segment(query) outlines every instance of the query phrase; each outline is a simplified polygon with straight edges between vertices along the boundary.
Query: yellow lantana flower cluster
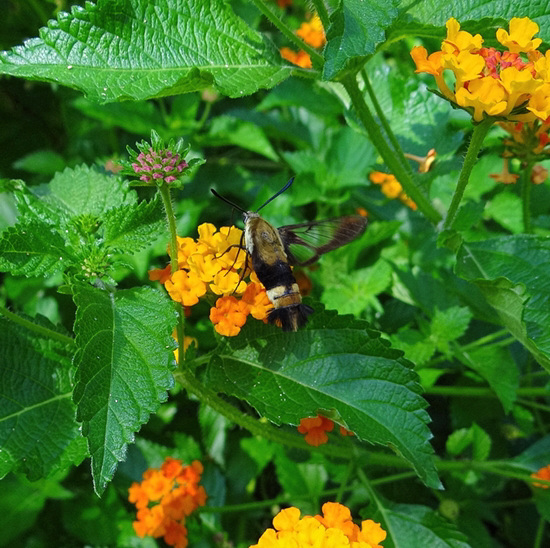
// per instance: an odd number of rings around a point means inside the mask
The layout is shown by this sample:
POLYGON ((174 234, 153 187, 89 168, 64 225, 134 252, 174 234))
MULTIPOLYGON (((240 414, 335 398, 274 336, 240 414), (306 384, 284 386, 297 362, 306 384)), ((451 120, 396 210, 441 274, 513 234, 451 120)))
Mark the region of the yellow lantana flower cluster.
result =
POLYGON ((507 50, 503 51, 482 47, 483 40, 480 34, 473 35, 460 29, 460 25, 453 17, 446 22, 447 38, 442 42, 441 50, 428 55, 427 50, 420 46, 412 49, 411 54, 417 68, 416 73, 426 72, 433 75, 442 95, 457 105, 472 112, 475 121, 480 122, 485 115, 505 117, 511 120, 530 122, 538 119, 545 121, 550 115, 550 51, 544 55, 537 50, 543 40, 532 37, 540 30, 536 23, 526 17, 510 19, 509 31, 497 29, 496 38, 507 50), (450 70, 455 77, 454 90, 450 89, 444 78, 444 70, 450 70))
POLYGON ((398 198, 403 203, 413 210, 417 209, 416 203, 412 200, 409 197, 403 190, 402 186, 393 174, 389 174, 377 171, 374 171, 369 174, 369 179, 375 184, 380 184, 382 193, 390 199, 398 198))
POLYGON ((350 509, 340 503, 328 502, 322 506, 323 515, 301 517, 299 508, 292 507, 282 510, 273 520, 274 529, 267 529, 256 544, 249 548, 302 548, 327 546, 333 548, 383 548, 379 543, 385 539, 387 534, 380 526, 380 524, 370 520, 363 521, 360 527, 352 522, 350 509))
POLYGON ((262 284, 251 270, 247 280, 247 254, 242 248, 242 231, 236 227, 222 227, 218 230, 213 224, 205 223, 198 227, 198 239, 178 237, 178 270, 170 275, 170 268, 150 271, 149 277, 163 283, 171 298, 187 307, 197 304, 201 298, 217 298, 210 312, 210 319, 219 334, 227 336, 237 336, 249 315, 259 320, 265 320, 272 305, 262 284))

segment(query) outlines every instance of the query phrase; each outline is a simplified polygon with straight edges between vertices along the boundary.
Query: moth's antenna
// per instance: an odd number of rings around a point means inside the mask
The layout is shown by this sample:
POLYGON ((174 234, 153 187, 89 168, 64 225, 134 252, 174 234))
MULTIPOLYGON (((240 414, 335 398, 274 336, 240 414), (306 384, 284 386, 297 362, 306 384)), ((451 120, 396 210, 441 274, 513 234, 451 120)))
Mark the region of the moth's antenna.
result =
POLYGON ((218 198, 232 206, 234 208, 244 213, 246 213, 246 211, 242 208, 218 193, 213 189, 211 189, 211 192, 218 198))
POLYGON ((285 185, 285 186, 274 195, 270 198, 262 205, 256 210, 256 213, 266 205, 269 203, 289 188, 292 184, 294 180, 293 176, 285 185))

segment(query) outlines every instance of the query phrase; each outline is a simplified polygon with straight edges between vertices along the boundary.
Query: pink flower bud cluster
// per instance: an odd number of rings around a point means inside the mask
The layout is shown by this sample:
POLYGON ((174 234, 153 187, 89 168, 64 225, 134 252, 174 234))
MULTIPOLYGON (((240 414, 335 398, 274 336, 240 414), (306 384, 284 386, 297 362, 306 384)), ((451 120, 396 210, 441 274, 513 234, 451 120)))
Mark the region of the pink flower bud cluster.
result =
POLYGON ((159 184, 163 182, 168 184, 173 182, 177 179, 177 175, 183 171, 189 164, 184 160, 180 160, 180 154, 174 154, 170 149, 161 150, 157 151, 150 148, 148 153, 141 152, 137 157, 136 162, 132 163, 132 167, 136 173, 144 173, 140 176, 140 180, 147 183, 154 182, 159 184))

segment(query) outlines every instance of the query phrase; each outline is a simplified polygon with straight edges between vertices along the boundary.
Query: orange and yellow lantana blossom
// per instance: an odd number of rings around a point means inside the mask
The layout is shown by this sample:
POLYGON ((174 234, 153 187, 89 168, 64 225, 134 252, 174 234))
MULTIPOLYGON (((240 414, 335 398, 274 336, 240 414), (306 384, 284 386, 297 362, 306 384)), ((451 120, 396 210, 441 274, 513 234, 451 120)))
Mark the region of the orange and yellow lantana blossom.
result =
POLYGON ((150 280, 157 280, 163 283, 171 298, 187 307, 197 304, 202 297, 217 298, 210 312, 210 319, 219 335, 234 336, 238 334, 249 316, 259 320, 265 320, 272 305, 268 298, 264 287, 252 271, 246 282, 247 254, 240 246, 242 242, 242 231, 235 227, 222 227, 218 230, 211 223, 204 223, 198 227, 199 236, 196 240, 190 237, 178 238, 178 270, 170 275, 170 267, 149 271, 150 280))
POLYGON ((323 515, 309 516, 300 517, 300 510, 295 507, 287 508, 279 512, 272 521, 274 528, 266 529, 257 543, 249 548, 269 548, 320 547, 324 546, 334 548, 383 548, 380 543, 386 538, 387 534, 378 523, 371 520, 363 520, 360 527, 353 523, 350 510, 340 503, 328 502, 322 506, 323 515))
POLYGON ((144 472, 142 483, 134 482, 129 489, 128 500, 137 507, 137 521, 133 522, 134 529, 139 537, 151 536, 155 538, 163 537, 166 544, 179 548, 184 548, 188 545, 185 523, 186 518, 200 506, 204 505, 207 497, 204 488, 198 485, 203 471, 202 463, 194 460, 190 466, 183 466, 181 460, 167 457, 160 469, 149 469, 144 472))
MULTIPOLYGON (((307 44, 315 48, 321 48, 326 43, 326 39, 323 27, 319 17, 316 13, 309 21, 301 24, 300 28, 296 31, 296 35, 300 37, 307 44)), ((287 47, 283 47, 280 51, 281 56, 285 59, 303 68, 312 68, 312 63, 309 54, 302 50, 297 52, 287 47)))
MULTIPOLYGON (((304 418, 300 420, 300 423, 297 428, 298 432, 305 435, 304 438, 307 443, 312 446, 317 447, 328 442, 327 432, 331 432, 334 427, 334 422, 330 419, 318 414, 316 417, 304 418)), ((352 431, 348 430, 342 426, 340 426, 339 431, 342 436, 352 436, 355 434, 352 431)))
POLYGON ((460 29, 460 25, 453 17, 446 22, 447 35, 441 46, 441 50, 429 55, 424 47, 419 46, 412 49, 411 54, 417 68, 416 73, 426 72, 433 75, 442 95, 457 105, 470 111, 475 121, 480 122, 485 115, 504 117, 509 120, 531 122, 537 120, 546 121, 550 115, 550 53, 543 54, 537 49, 543 40, 533 37, 539 30, 539 26, 528 18, 511 18, 509 31, 497 29, 496 38, 506 50, 482 47, 483 39, 479 33, 474 36, 460 29), (445 69, 454 73, 454 90, 447 85, 444 78, 445 69))
MULTIPOLYGON (((541 468, 535 473, 531 474, 531 478, 536 478, 548 481, 550 481, 550 465, 541 468)), ((534 482, 533 486, 541 488, 548 489, 550 485, 534 482)))

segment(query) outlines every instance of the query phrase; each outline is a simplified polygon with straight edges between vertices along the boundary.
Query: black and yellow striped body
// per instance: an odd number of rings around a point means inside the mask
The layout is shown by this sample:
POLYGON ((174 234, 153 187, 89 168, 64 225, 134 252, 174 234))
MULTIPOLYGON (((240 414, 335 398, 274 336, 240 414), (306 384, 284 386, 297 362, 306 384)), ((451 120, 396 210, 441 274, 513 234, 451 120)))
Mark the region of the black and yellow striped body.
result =
POLYGON ((244 214, 245 228, 245 246, 251 258, 253 270, 266 289, 268 297, 273 305, 268 317, 269 323, 279 323, 284 331, 295 331, 307 322, 307 316, 313 312, 312 308, 303 304, 299 289, 291 269, 285 249, 278 230, 259 216, 257 213, 248 212, 244 214))

